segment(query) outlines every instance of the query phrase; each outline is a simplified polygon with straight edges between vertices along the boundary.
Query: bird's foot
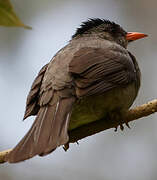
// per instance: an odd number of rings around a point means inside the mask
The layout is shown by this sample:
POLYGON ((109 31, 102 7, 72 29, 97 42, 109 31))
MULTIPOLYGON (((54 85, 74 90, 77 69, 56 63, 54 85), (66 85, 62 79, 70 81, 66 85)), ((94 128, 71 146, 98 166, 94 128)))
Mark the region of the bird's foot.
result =
POLYGON ((69 142, 65 144, 64 144, 63 148, 65 152, 66 151, 69 149, 69 142))
POLYGON ((121 131, 125 130, 124 129, 124 125, 122 124, 117 125, 119 126, 115 126, 115 130, 113 131, 117 132, 118 127, 120 126, 121 131))
POLYGON ((123 131, 124 130, 124 126, 123 123, 119 122, 122 124, 120 124, 116 126, 115 125, 115 130, 113 131, 117 132, 119 126, 120 128, 120 130, 123 131))
MULTIPOLYGON (((120 129, 123 131, 124 129, 123 121, 120 122, 119 120, 120 124, 119 125, 115 127, 115 133, 120 125, 120 129)), ((125 122, 124 124, 130 129, 131 129, 131 128, 128 122, 125 122)))
POLYGON ((124 123, 124 120, 122 119, 122 115, 121 111, 115 111, 111 113, 110 112, 109 116, 112 121, 115 121, 119 123, 117 124, 119 125, 115 126, 115 133, 117 130, 119 126, 120 128, 120 130, 123 131, 124 129, 124 124, 126 124, 126 126, 130 129, 129 123, 127 122, 124 123))
POLYGON ((128 128, 131 129, 130 124, 129 126, 129 122, 127 122, 125 123, 128 128))

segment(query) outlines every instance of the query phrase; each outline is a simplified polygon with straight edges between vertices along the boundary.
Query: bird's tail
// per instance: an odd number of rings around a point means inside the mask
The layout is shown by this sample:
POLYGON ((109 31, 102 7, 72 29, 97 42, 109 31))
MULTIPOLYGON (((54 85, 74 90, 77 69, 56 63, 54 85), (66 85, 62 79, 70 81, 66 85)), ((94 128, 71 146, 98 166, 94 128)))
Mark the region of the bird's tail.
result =
POLYGON ((60 98, 57 102, 53 103, 53 101, 47 105, 41 107, 33 124, 31 128, 28 132, 15 148, 10 152, 6 158, 7 162, 13 163, 25 160, 37 155, 43 156, 48 154, 57 148, 58 146, 66 144, 68 141, 68 126, 71 112, 73 103, 74 103, 75 99, 74 97, 69 97, 67 98, 60 98))

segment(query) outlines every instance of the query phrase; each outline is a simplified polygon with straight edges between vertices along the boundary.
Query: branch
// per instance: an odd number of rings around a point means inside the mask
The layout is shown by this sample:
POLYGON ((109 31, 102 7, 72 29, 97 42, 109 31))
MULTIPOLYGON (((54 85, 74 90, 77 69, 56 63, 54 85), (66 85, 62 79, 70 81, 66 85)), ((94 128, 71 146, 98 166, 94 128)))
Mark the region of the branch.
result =
MULTIPOLYGON (((84 138, 88 136, 93 135, 97 133, 105 130, 108 129, 117 127, 119 124, 119 123, 113 120, 109 121, 105 121, 102 119, 80 127, 73 130, 69 131, 69 143, 73 143, 84 138)), ((122 119, 123 119, 122 123, 127 123, 131 121, 136 120, 143 117, 147 116, 156 112, 157 112, 157 99, 156 99, 147 103, 129 110, 124 114, 123 115, 122 119)), ((0 163, 4 163, 5 161, 5 157, 11 150, 12 149, 0 152, 0 163)))
POLYGON ((6 162, 5 159, 6 155, 10 152, 11 152, 12 149, 7 149, 9 150, 1 151, 0 154, 0 163, 5 163, 6 162))

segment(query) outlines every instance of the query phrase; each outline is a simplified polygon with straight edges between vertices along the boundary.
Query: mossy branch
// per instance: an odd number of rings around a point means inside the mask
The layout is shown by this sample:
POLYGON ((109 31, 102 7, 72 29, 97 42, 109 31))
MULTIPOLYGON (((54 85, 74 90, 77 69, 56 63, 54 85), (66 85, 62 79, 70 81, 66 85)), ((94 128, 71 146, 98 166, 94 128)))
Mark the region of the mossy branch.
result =
MULTIPOLYGON (((113 120, 109 121, 104 121, 102 118, 101 120, 91 123, 87 125, 82 126, 71 131, 69 131, 69 143, 73 143, 78 141, 79 140, 88 136, 93 135, 97 133, 105 130, 108 129, 117 127, 119 125, 118 122, 117 122, 113 120)), ((123 123, 127 123, 131 121, 136 120, 154 113, 157 112, 157 99, 156 99, 147 103, 129 110, 124 114, 123 115, 122 120, 123 118, 123 123)), ((4 163, 6 155, 12 150, 10 149, 11 150, 7 150, 0 152, 0 163, 4 163)))

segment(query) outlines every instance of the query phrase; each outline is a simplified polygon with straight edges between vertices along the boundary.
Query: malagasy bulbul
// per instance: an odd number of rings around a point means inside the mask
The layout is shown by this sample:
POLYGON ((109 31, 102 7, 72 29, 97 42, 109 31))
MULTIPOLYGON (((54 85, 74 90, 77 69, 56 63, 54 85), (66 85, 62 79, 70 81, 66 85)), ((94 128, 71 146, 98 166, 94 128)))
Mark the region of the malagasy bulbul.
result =
POLYGON ((37 155, 44 156, 55 150, 58 146, 68 144, 68 131, 100 119, 108 120, 112 117, 119 115, 128 110, 137 96, 140 85, 140 71, 136 59, 127 49, 128 43, 135 40, 146 37, 146 34, 134 32, 127 32, 119 25, 111 21, 97 18, 98 19, 90 19, 82 24, 76 31, 69 43, 56 54, 49 63, 44 66, 40 71, 33 83, 27 98, 26 109, 24 119, 32 115, 36 115, 36 118, 31 128, 28 132, 7 157, 8 162, 13 163, 25 160, 37 155))

